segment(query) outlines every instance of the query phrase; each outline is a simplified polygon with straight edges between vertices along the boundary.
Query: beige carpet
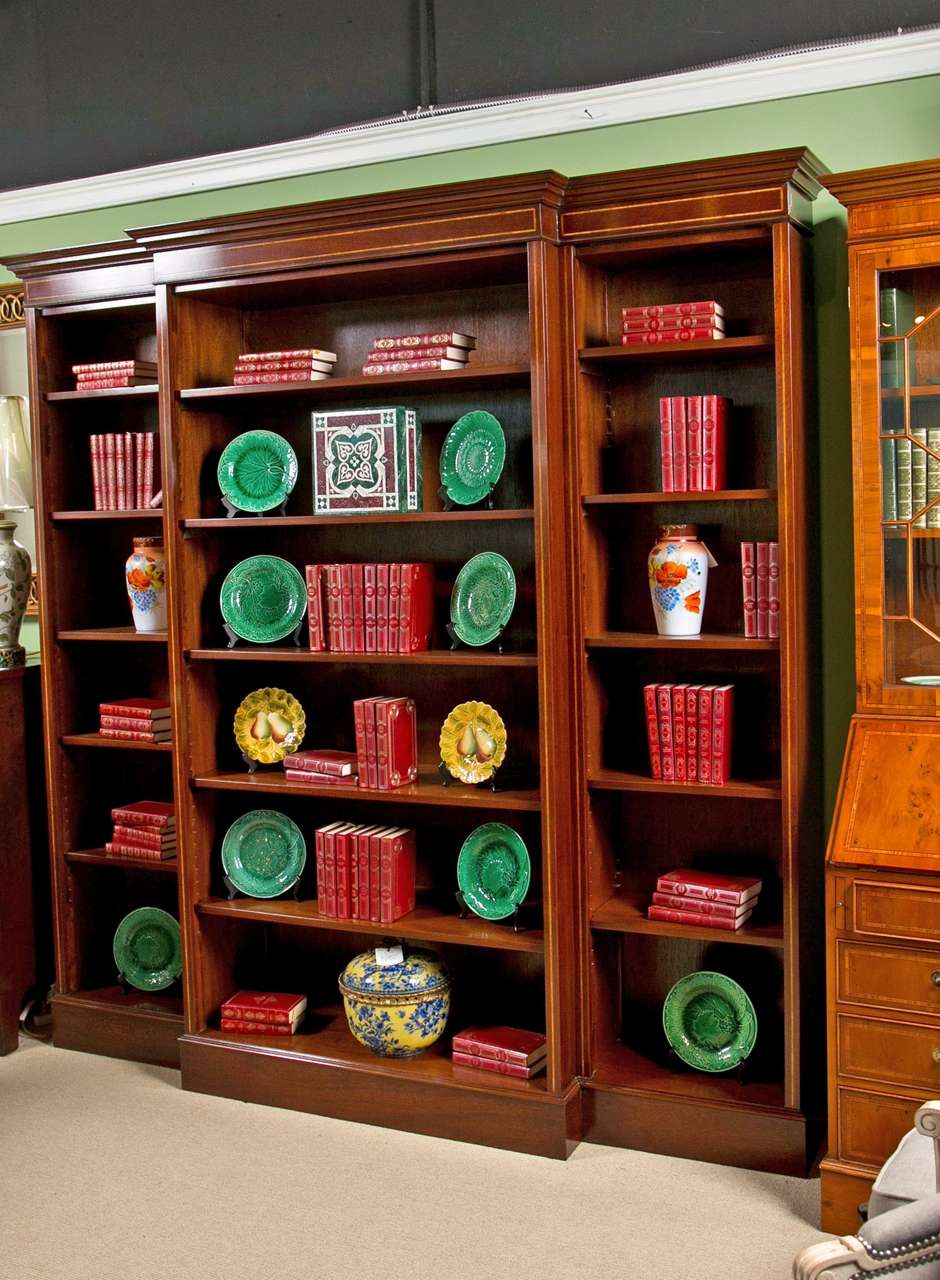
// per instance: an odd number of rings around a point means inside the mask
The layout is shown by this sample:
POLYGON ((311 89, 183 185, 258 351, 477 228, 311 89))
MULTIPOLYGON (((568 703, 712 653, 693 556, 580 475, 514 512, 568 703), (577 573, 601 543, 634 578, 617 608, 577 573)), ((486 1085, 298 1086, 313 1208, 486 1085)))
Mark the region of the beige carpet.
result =
POLYGON ((175 1072, 68 1052, 25 1040, 20 1051, 0 1061, 0 1277, 5 1280, 362 1280, 465 1280, 595 1280, 787 1280, 794 1252, 818 1237, 818 1184, 584 1144, 564 1163, 184 1093, 175 1072))

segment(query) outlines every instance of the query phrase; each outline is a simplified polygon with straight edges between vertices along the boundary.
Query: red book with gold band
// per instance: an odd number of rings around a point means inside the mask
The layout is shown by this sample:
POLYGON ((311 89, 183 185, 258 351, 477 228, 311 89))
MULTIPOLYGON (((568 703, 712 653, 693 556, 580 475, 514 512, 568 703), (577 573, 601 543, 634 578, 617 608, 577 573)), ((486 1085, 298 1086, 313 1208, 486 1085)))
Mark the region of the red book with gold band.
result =
POLYGON ((399 606, 399 639, 398 652, 405 654, 427 650, 430 645, 434 606, 434 565, 429 563, 405 563, 401 567, 399 606))
POLYGON ((309 771, 315 773, 330 775, 340 778, 356 774, 358 770, 358 759, 355 753, 329 749, 306 750, 285 755, 283 762, 285 769, 309 771))
POLYGON ((715 395, 704 395, 702 399, 702 489, 711 492, 726 488, 727 425, 730 402, 726 397, 715 395))
POLYGON ((93 363, 81 363, 71 366, 72 373, 78 378, 110 373, 117 375, 140 369, 151 371, 156 371, 156 362, 148 361, 139 361, 133 358, 93 363))
POLYGON ((662 492, 675 492, 675 479, 672 412, 672 397, 661 397, 659 402, 660 412, 661 485, 662 492))
POLYGON ((702 688, 702 685, 687 685, 685 693, 686 774, 687 783, 695 783, 700 782, 698 768, 698 696, 702 688))
POLYGON ((329 373, 311 370, 283 370, 258 373, 235 373, 233 380, 233 385, 261 385, 300 382, 311 382, 324 380, 330 377, 329 373))
POLYGON ((129 729, 101 726, 99 730, 99 736, 116 740, 148 742, 168 742, 172 739, 169 730, 129 729))
POLYGON ((312 786, 327 786, 358 787, 359 783, 357 776, 337 776, 330 774, 321 773, 306 769, 285 769, 285 777, 292 781, 312 786))
POLYGON ((305 572, 308 606, 308 643, 310 651, 321 652, 327 648, 323 606, 323 579, 325 566, 318 564, 305 566, 305 572))
POLYGON ((302 349, 284 350, 254 353, 244 353, 239 356, 237 363, 276 362, 295 360, 317 359, 332 363, 337 360, 337 353, 317 348, 300 348, 302 349))
POLYGON ((389 827, 383 828, 373 828, 368 837, 369 851, 368 867, 369 885, 369 910, 367 918, 372 922, 381 922, 381 848, 382 836, 396 829, 389 827))
POLYGON ((401 590, 402 564, 392 562, 389 567, 388 608, 387 612, 388 622, 388 653, 400 653, 401 590))
POLYGON ((129 844, 122 841, 110 841, 105 843, 105 852, 109 855, 137 859, 144 861, 162 861, 172 859, 177 855, 175 847, 165 850, 147 849, 140 846, 129 844))
POLYGON ((470 1027, 453 1037, 452 1047, 454 1051, 472 1056, 524 1066, 531 1066, 545 1057, 547 1050, 545 1034, 504 1026, 483 1028, 470 1027))
POLYGON ((378 761, 376 731, 376 704, 382 699, 374 697, 364 700, 365 733, 366 739, 366 784, 369 788, 378 789, 379 784, 378 773, 378 761))
POLYGON ((461 361, 442 359, 422 359, 415 359, 390 361, 382 363, 367 363, 362 366, 362 375, 367 376, 378 376, 411 372, 442 371, 461 368, 465 367, 465 362, 461 361))
POLYGON ((657 687, 657 715, 659 730, 662 776, 663 782, 675 782, 675 756, 672 729, 672 685, 662 684, 657 687))
POLYGON ((376 653, 389 653, 389 624, 388 620, 389 598, 389 577, 390 565, 386 563, 379 563, 376 567, 376 653))
POLYGON ((713 696, 712 774, 711 781, 712 785, 723 786, 730 780, 733 715, 733 699, 734 689, 732 684, 715 688, 713 696))
POLYGON ((649 919, 663 922, 720 929, 727 931, 737 931, 750 917, 750 910, 735 919, 712 916, 690 911, 675 910, 659 906, 652 905, 647 908, 647 915, 649 919))
POLYGON ((100 715, 100 729, 130 730, 138 732, 155 733, 165 733, 170 730, 171 722, 169 712, 162 716, 147 718, 135 716, 100 715))
POLYGON ((358 913, 357 918, 364 920, 370 920, 370 837, 373 832, 382 828, 374 826, 359 829, 355 838, 355 849, 358 866, 357 886, 358 898, 358 913))
POLYGON ((670 894, 656 891, 652 896, 652 905, 674 910, 687 911, 704 915, 734 920, 753 909, 755 898, 748 899, 746 904, 742 905, 734 903, 717 902, 700 899, 694 899, 678 894, 670 894))
POLYGON ((769 595, 770 549, 768 542, 756 542, 756 591, 757 613, 757 638, 769 638, 769 595))
POLYGON ((687 779, 687 752, 685 695, 688 688, 687 684, 672 685, 672 720, 675 772, 675 782, 684 783, 687 779))
POLYGON ((674 484, 676 492, 687 492, 689 488, 687 462, 687 429, 686 398, 682 396, 671 397, 671 410, 674 484))
POLYGON ((152 385, 156 383, 156 374, 143 376, 135 375, 124 376, 104 377, 91 380, 85 380, 77 383, 76 390, 83 392, 112 389, 128 388, 137 386, 152 385))
POLYGON ((176 842, 175 833, 128 826, 121 824, 115 823, 113 827, 113 839, 119 843, 131 844, 144 848, 160 850, 175 846, 176 842))
POLYGON ((390 924, 414 910, 415 902, 416 858, 415 831, 405 828, 398 828, 387 833, 380 841, 380 920, 390 924))
POLYGON ((329 373, 333 370, 335 361, 309 357, 281 360, 270 360, 248 361, 240 358, 236 365, 235 373, 239 374, 258 373, 274 373, 283 371, 294 372, 301 372, 305 371, 329 373))
POLYGON ((626 332, 622 334, 622 345, 646 345, 673 342, 687 342, 703 340, 715 340, 724 338, 724 330, 708 325, 694 328, 668 329, 640 332, 626 332))
POLYGON ((288 1036, 295 1034, 296 1028, 289 1024, 264 1023, 226 1018, 222 1018, 220 1024, 220 1030, 232 1033, 271 1037, 288 1036))
POLYGON ((622 316, 624 321, 635 318, 643 318, 684 317, 688 316, 723 317, 723 306, 715 300, 684 302, 627 307, 622 309, 622 316))
POLYGON ((452 1055, 453 1062, 459 1065, 471 1067, 495 1073, 518 1078, 530 1078, 543 1070, 545 1065, 545 1059, 531 1067, 520 1065, 516 1063, 483 1058, 476 1055, 466 1054, 454 1051, 452 1055))
POLYGON ((698 766, 698 783, 708 785, 712 783, 712 732, 713 726, 712 715, 714 690, 712 686, 702 686, 698 693, 698 715, 697 720, 698 750, 697 754, 698 766))
POLYGON ((221 1010, 223 1017, 233 1017, 239 1020, 273 1024, 297 1022, 301 1019, 307 1007, 307 996, 285 993, 242 990, 238 992, 223 1003, 221 1010))
POLYGON ((347 919, 351 917, 351 843, 350 832, 355 828, 350 823, 335 834, 336 878, 336 913, 338 917, 347 919))
POLYGON ((110 816, 114 822, 125 826, 144 827, 160 830, 175 828, 175 813, 173 803, 147 800, 113 808, 110 816))
POLYGON ((338 566, 340 575, 341 605, 342 647, 344 652, 350 653, 355 652, 354 605, 353 572, 354 566, 348 562, 338 566))
POLYGON ((356 748, 356 753, 358 764, 359 786, 368 786, 367 765, 367 744, 365 726, 365 699, 355 700, 353 705, 356 748))
POLYGON ((362 653, 366 652, 365 643, 364 567, 362 563, 354 563, 350 566, 352 585, 352 602, 353 652, 362 653))
POLYGON ((378 566, 374 563, 365 563, 363 567, 363 583, 364 647, 366 653, 377 653, 377 572, 378 566))
POLYGON ((677 868, 658 877, 656 888, 657 892, 714 902, 727 903, 739 906, 759 895, 763 882, 756 877, 742 876, 698 870, 691 868, 677 868))
POLYGON ((713 312, 696 315, 676 315, 636 317, 624 315, 622 322, 622 332, 646 332, 668 330, 679 330, 689 328, 712 327, 724 330, 724 316, 713 312))
POLYGON ((385 334, 373 340, 373 350, 384 351, 406 348, 412 349, 433 346, 454 346, 467 349, 476 348, 476 338, 456 331, 445 331, 441 332, 391 336, 385 334))
POLYGON ((744 634, 746 638, 757 638, 757 595, 756 572, 756 551, 754 542, 741 542, 741 553, 742 595, 744 634))
POLYGON ((698 492, 703 491, 703 452, 702 395, 685 396, 686 414, 687 466, 688 490, 698 492))
POLYGON ((662 766, 657 715, 657 695, 658 685, 653 683, 644 686, 644 704, 652 778, 656 780, 662 780, 662 766))
POLYGON ((161 719, 170 715, 170 706, 166 699, 138 697, 108 702, 99 704, 99 713, 103 716, 108 715, 126 718, 133 718, 149 722, 155 718, 161 719))
POLYGON ((375 706, 376 726, 376 762, 381 762, 383 772, 376 785, 383 789, 395 789, 417 780, 417 743, 415 702, 407 696, 376 700, 375 706))
POLYGON ((421 347, 408 347, 371 351, 366 358, 367 364, 417 360, 453 360, 466 363, 470 349, 438 344, 421 347))
POLYGON ((780 581, 779 548, 778 541, 769 542, 768 608, 768 639, 778 639, 780 632, 780 581))
POLYGON ((344 652, 344 641, 342 611, 342 587, 340 567, 337 563, 324 566, 325 580, 326 624, 327 648, 333 652, 344 652))

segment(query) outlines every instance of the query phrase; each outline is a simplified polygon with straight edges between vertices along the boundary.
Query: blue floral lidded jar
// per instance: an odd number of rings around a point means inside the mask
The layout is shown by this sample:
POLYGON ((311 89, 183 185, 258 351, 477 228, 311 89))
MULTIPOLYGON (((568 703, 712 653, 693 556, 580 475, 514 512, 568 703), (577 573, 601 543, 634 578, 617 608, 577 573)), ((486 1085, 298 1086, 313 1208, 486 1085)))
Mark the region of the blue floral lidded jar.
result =
POLYGON ((362 953, 351 960, 340 977, 339 984, 350 1031, 359 1042, 382 1057, 414 1057, 437 1041, 444 1032, 450 1009, 450 980, 446 969, 433 953, 411 949, 398 963, 380 964, 375 951, 362 953))
POLYGON ((658 633, 665 636, 683 637, 700 635, 706 595, 709 568, 717 563, 699 539, 696 525, 665 525, 660 527, 657 540, 648 556, 648 576, 653 609, 658 633))

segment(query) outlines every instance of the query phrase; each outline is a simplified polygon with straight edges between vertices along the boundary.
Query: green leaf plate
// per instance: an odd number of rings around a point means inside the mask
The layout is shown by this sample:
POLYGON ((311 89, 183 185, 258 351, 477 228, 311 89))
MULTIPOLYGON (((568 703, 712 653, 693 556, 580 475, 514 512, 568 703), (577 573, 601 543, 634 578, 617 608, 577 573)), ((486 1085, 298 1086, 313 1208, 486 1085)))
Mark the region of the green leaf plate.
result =
POLYGON ((457 869, 458 883, 467 906, 476 914, 484 919, 499 920, 511 915, 525 897, 529 887, 531 871, 529 854, 522 838, 514 829, 502 823, 495 822, 482 825, 470 833, 462 845, 458 858, 457 869))
POLYGON ((506 458, 506 441, 502 426, 496 417, 487 411, 477 410, 464 414, 449 430, 442 447, 439 463, 441 482, 449 498, 458 505, 469 506, 486 498, 501 476, 506 458))
POLYGON ((226 446, 219 460, 217 474, 220 490, 233 508, 249 513, 266 512, 282 505, 295 487, 298 476, 298 460, 295 452, 287 440, 276 433, 266 430, 252 430, 239 435, 226 446))
POLYGON ((662 1013, 664 1031, 669 1044, 681 1060, 695 1069, 716 1073, 734 1069, 750 1055, 757 1039, 757 1018, 751 999, 739 984, 725 975, 710 971, 697 971, 679 980, 667 994, 662 1013))
POLYGON ((247 558, 234 566, 223 582, 220 595, 221 612, 226 623, 237 636, 254 643, 267 644, 283 639, 291 634, 303 617, 307 606, 306 584, 298 570, 288 561, 276 556, 260 555, 247 558))
POLYGON ((225 873, 235 887, 248 896, 258 898, 274 898, 292 888, 300 878, 306 861, 306 844, 299 828, 289 817, 277 811, 260 809, 245 814, 234 822, 225 834, 222 847, 222 862, 225 873))
POLYGON ((452 592, 450 609, 451 625, 457 638, 469 646, 481 646, 491 642, 503 631, 512 613, 516 597, 516 581, 512 567, 502 555, 494 552, 484 552, 476 555, 466 562, 457 575, 452 592))
POLYGON ((145 906, 132 911, 122 919, 115 933, 113 943, 113 957, 119 972, 129 984, 139 990, 153 992, 168 988, 181 974, 182 964, 179 922, 172 916, 160 908, 145 906))

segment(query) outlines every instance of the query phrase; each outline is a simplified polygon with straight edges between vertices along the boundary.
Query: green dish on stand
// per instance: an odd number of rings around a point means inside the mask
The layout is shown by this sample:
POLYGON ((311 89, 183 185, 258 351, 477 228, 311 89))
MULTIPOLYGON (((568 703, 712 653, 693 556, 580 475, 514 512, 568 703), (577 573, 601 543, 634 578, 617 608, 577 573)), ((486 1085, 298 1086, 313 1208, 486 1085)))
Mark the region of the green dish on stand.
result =
POLYGON ((119 973, 128 984, 141 991, 154 992, 166 989, 181 975, 182 965, 179 922, 171 915, 160 908, 145 906, 132 911, 121 920, 113 938, 113 957, 119 973))
POLYGON ((249 897, 268 899, 276 897, 292 888, 300 878, 306 862, 306 845, 299 827, 287 816, 277 811, 260 809, 245 814, 234 822, 225 834, 221 854, 225 875, 235 888, 249 897))
POLYGON ((295 452, 287 440, 273 431, 253 430, 238 435, 226 446, 219 460, 217 471, 218 483, 224 499, 230 507, 243 512, 255 514, 266 512, 282 506, 296 485, 298 474, 298 460, 295 452))
POLYGON ((220 595, 220 605, 223 619, 234 635, 253 643, 268 644, 286 638, 298 627, 306 611, 307 597, 305 582, 298 570, 288 561, 276 556, 260 555, 244 559, 231 570, 223 582, 220 595))
POLYGON ((494 552, 484 552, 476 555, 466 562, 457 575, 452 592, 450 610, 451 625, 454 636, 468 646, 483 646, 497 638, 505 628, 512 614, 516 597, 516 581, 512 567, 502 555, 494 552))
POLYGON ((443 443, 439 463, 441 484, 450 500, 457 505, 470 506, 487 498, 502 474, 506 457, 506 441, 502 426, 494 415, 484 410, 476 410, 463 415, 450 429, 443 443))
POLYGON ((750 998, 739 984, 725 975, 710 971, 697 971, 679 980, 668 993, 662 1009, 663 1028, 668 1042, 679 1058, 689 1066, 701 1071, 717 1073, 735 1069, 751 1054, 757 1038, 757 1016, 750 998))
POLYGON ((462 846, 458 857, 457 870, 458 884, 466 904, 476 915, 489 920, 500 920, 512 915, 525 898, 529 887, 531 872, 530 858, 525 843, 516 831, 503 823, 495 822, 482 825, 469 834, 462 846))

